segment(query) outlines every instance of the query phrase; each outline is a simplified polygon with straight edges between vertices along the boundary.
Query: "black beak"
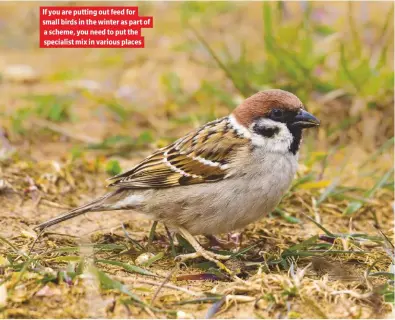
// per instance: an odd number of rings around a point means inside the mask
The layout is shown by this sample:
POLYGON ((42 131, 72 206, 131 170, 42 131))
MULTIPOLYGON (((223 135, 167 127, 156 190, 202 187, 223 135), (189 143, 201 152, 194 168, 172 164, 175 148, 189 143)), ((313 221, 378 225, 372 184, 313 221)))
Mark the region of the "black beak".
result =
POLYGON ((308 128, 318 126, 320 125, 320 121, 315 117, 313 115, 302 109, 301 109, 299 113, 297 114, 293 120, 292 125, 300 128, 308 128))

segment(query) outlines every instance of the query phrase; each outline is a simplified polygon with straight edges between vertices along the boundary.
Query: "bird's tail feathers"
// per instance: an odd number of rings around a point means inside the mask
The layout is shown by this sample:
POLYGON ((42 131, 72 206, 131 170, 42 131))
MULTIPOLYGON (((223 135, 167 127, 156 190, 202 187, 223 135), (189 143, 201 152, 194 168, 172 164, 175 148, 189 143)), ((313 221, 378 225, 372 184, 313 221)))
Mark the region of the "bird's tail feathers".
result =
POLYGON ((40 231, 64 221, 68 220, 83 214, 87 212, 104 211, 109 208, 104 205, 106 199, 114 195, 117 191, 111 192, 87 204, 77 208, 73 209, 54 218, 44 222, 40 224, 34 228, 40 231))

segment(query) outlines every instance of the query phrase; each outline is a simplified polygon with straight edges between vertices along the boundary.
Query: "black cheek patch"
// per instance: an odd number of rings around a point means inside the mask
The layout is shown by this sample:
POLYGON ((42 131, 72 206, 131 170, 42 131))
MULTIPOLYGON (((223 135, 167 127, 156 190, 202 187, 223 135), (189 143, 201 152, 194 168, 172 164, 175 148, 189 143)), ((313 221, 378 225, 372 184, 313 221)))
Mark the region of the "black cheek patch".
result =
POLYGON ((270 127, 265 127, 257 125, 255 125, 254 128, 254 132, 255 132, 260 135, 267 138, 271 138, 272 137, 279 132, 279 128, 277 127, 274 128, 270 127))

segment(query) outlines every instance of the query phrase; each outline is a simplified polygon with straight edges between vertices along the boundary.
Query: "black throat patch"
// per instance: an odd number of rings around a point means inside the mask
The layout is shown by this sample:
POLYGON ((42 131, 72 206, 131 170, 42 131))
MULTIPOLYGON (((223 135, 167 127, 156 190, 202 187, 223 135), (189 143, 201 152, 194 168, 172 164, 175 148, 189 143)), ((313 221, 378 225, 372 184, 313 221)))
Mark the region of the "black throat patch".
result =
POLYGON ((289 151, 295 155, 299 150, 302 137, 302 129, 297 127, 287 126, 293 137, 293 140, 289 148, 289 151))

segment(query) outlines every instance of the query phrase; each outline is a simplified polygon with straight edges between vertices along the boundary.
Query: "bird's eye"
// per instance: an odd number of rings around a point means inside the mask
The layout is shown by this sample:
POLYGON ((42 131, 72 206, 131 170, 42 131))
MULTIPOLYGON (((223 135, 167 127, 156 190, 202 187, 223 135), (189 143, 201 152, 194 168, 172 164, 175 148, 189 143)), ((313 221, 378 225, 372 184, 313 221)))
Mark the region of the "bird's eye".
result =
POLYGON ((271 115, 272 113, 272 117, 276 118, 280 118, 283 117, 283 110, 279 109, 274 109, 273 111, 272 109, 271 115))

